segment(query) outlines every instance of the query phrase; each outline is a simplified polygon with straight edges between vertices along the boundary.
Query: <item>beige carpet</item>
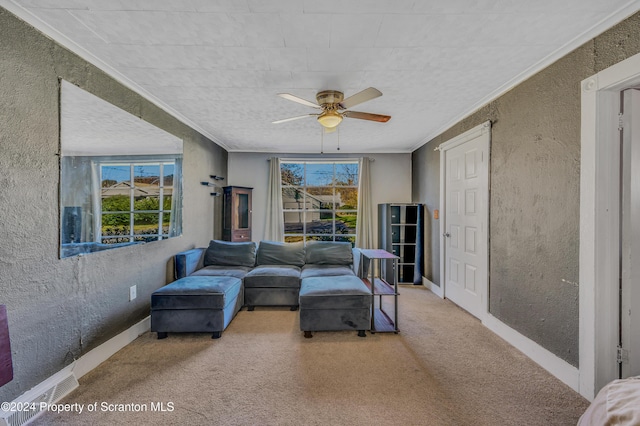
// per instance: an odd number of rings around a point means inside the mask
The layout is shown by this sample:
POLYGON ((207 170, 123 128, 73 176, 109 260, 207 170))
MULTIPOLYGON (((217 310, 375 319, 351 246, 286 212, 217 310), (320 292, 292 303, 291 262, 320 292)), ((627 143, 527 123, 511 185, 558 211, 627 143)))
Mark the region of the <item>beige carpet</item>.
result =
POLYGON ((84 404, 84 413, 46 413, 33 423, 43 425, 128 425, 132 424, 229 425, 363 425, 368 424, 401 425, 574 425, 587 407, 588 402, 484 327, 478 321, 447 300, 441 300, 423 287, 403 286, 400 291, 400 334, 367 334, 367 338, 358 338, 355 332, 317 332, 312 339, 304 339, 299 329, 298 312, 275 308, 257 308, 252 312, 241 310, 219 340, 212 340, 208 334, 169 334, 169 338, 158 341, 154 333, 146 333, 80 380, 81 386, 61 402, 84 404), (139 412, 103 411, 103 404, 139 404, 139 412), (97 403, 97 411, 89 413, 86 406, 97 403), (166 411, 151 411, 163 402, 166 411))

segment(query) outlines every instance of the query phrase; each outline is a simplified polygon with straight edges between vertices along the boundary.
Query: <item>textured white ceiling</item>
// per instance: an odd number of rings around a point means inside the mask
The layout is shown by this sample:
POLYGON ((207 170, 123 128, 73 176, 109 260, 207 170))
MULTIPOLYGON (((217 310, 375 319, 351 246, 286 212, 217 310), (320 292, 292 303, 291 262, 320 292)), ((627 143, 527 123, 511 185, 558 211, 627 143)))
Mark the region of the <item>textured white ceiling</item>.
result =
MULTIPOLYGON (((381 90, 384 96, 356 106, 353 110, 391 115, 391 121, 382 123, 346 118, 339 128, 341 153, 411 152, 482 104, 640 8, 640 1, 618 0, 322 0, 0 0, 0 4, 144 95, 229 150, 299 153, 319 152, 321 128, 313 117, 275 125, 271 121, 316 112, 311 108, 275 96, 284 91, 314 102, 317 91, 331 89, 343 91, 347 97, 370 86, 381 90)), ((338 132, 325 136, 325 153, 336 148, 338 132)))
POLYGON ((183 141, 177 137, 168 133, 66 81, 62 79, 60 116, 61 124, 61 152, 62 156, 127 155, 183 154, 183 141))

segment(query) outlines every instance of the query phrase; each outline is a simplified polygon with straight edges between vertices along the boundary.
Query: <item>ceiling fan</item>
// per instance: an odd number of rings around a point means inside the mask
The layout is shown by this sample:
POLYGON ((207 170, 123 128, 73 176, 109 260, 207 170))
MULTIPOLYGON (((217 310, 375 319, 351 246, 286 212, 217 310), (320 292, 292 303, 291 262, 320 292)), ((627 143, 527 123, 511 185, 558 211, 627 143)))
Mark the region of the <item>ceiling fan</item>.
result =
POLYGON ((316 114, 307 114, 281 120, 273 121, 273 124, 277 124, 300 119, 313 116, 317 117, 318 122, 327 130, 333 130, 340 124, 344 117, 360 119, 381 122, 387 122, 392 116, 361 112, 347 110, 354 106, 378 97, 383 95, 380 91, 374 88, 370 87, 355 94, 345 99, 342 92, 333 90, 327 90, 321 91, 316 94, 316 98, 317 104, 287 93, 281 93, 277 95, 282 98, 321 110, 321 112, 316 114))

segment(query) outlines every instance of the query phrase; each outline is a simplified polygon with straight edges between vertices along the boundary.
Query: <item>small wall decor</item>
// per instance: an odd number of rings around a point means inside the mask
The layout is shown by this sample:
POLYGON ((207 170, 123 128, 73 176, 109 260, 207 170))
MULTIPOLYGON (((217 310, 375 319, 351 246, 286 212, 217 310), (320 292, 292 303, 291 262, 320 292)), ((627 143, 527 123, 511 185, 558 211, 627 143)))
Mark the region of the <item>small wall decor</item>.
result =
MULTIPOLYGON (((215 182, 212 182, 203 181, 199 182, 204 186, 216 188, 217 187, 215 182)), ((216 181, 224 180, 224 177, 222 177, 214 175, 210 175, 210 178, 216 181)), ((215 191, 210 193, 211 196, 219 196, 222 194, 219 192, 215 191)))

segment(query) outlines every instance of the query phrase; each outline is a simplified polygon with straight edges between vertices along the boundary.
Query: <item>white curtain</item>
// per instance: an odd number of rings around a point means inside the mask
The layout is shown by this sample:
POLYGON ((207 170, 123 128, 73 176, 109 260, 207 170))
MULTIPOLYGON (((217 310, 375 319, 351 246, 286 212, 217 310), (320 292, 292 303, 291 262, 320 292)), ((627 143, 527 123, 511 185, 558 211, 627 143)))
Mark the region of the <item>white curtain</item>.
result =
MULTIPOLYGON (((101 196, 101 184, 100 165, 99 161, 91 161, 91 205, 90 222, 86 222, 93 224, 92 234, 93 234, 91 238, 86 238, 83 236, 83 241, 90 241, 92 240, 98 243, 101 243, 101 196)), ((83 217, 83 224, 88 217, 83 217)))
POLYGON ((282 200, 281 178, 280 163, 280 159, 276 157, 271 157, 270 162, 269 183, 267 197, 266 222, 265 236, 266 240, 277 241, 284 241, 284 222, 282 200))
POLYGON ((367 157, 363 157, 360 161, 358 197, 358 214, 356 228, 356 248, 369 249, 375 248, 375 244, 373 240, 373 216, 371 196, 370 169, 370 164, 371 160, 367 157))
POLYGON ((174 176, 172 188, 172 199, 169 232, 169 237, 174 237, 182 234, 182 157, 176 157, 174 165, 174 176))

